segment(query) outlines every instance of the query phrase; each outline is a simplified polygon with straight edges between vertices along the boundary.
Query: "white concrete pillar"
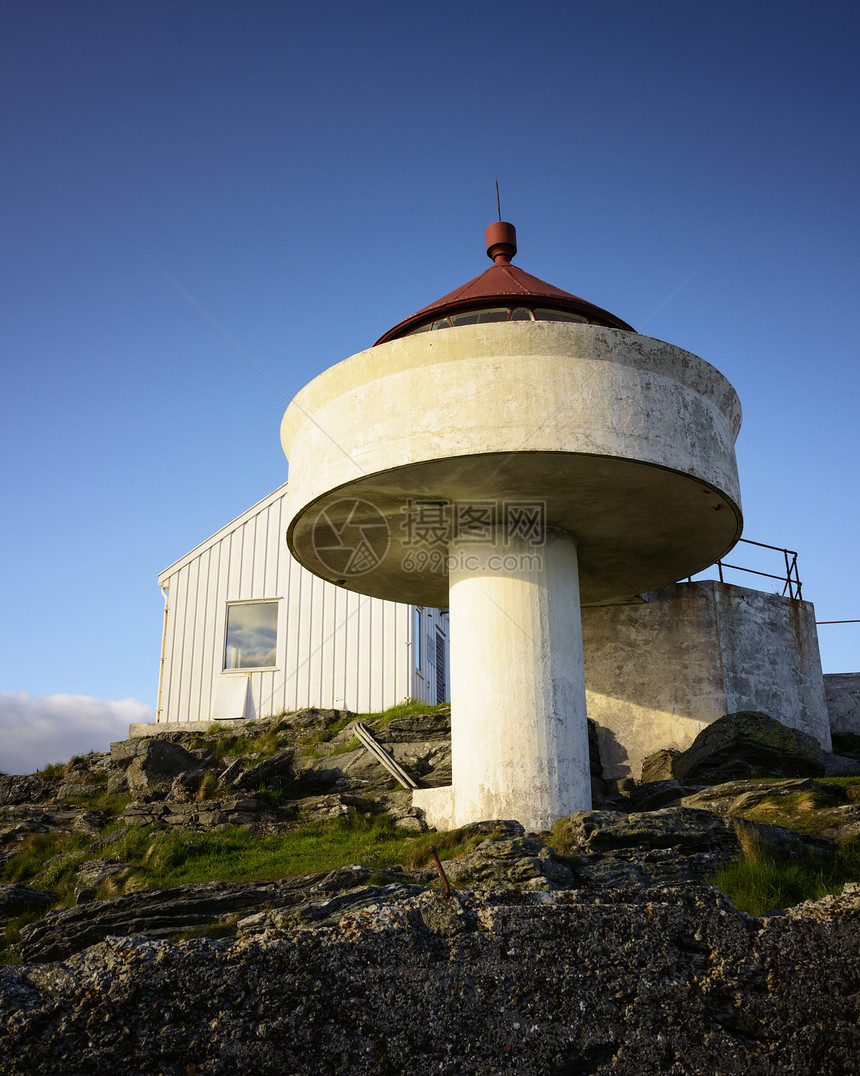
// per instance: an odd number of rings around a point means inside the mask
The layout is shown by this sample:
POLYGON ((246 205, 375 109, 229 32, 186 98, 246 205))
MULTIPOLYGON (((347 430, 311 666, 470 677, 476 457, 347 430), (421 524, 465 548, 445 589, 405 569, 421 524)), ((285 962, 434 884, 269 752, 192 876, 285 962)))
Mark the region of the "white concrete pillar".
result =
POLYGON ((491 543, 479 545, 460 538, 449 549, 453 787, 415 792, 414 803, 426 810, 430 823, 444 829, 490 818, 516 819, 532 830, 548 830, 558 817, 591 807, 589 759, 576 544, 570 535, 550 529, 544 546, 537 546, 498 527, 491 543))

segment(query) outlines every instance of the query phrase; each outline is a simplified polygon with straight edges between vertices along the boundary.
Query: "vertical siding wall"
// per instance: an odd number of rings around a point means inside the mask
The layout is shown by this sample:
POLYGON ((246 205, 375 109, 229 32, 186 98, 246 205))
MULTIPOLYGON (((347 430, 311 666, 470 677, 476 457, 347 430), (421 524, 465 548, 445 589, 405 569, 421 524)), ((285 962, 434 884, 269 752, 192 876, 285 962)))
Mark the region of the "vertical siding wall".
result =
MULTIPOLYGON (((286 540, 285 485, 161 574, 158 582, 169 589, 160 721, 210 721, 214 684, 221 676, 249 676, 251 698, 246 716, 259 717, 309 706, 340 707, 359 712, 379 711, 411 697, 435 703, 435 685, 428 668, 426 681, 415 675, 412 658, 412 607, 353 594, 311 575, 289 555, 286 540), (228 601, 278 599, 279 609, 276 671, 222 672, 228 601)), ((428 633, 445 619, 438 610, 425 610, 428 633)))

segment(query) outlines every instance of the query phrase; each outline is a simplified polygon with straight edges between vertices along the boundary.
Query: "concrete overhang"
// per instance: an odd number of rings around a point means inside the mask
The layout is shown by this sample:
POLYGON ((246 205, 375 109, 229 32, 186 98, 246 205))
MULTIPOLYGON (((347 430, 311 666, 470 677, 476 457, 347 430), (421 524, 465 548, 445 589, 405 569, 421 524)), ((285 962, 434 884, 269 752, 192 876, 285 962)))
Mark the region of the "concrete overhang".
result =
MULTIPOLYGON (((741 424, 740 404, 729 382, 703 359, 670 344, 616 329, 572 323, 506 323, 462 327, 397 339, 365 351, 329 369, 303 389, 287 409, 282 425, 282 442, 290 463, 288 543, 295 558, 314 573, 355 591, 387 599, 445 607, 449 583, 442 555, 416 566, 414 537, 405 526, 410 500, 443 504, 541 502, 547 524, 567 530, 577 540, 582 602, 602 601, 653 589, 696 572, 723 556, 741 536, 742 522, 734 443, 741 424), (321 519, 328 528, 370 537, 375 562, 362 574, 333 569, 331 555, 319 556, 321 519)), ((443 541, 420 546, 426 555, 445 552, 443 541)))

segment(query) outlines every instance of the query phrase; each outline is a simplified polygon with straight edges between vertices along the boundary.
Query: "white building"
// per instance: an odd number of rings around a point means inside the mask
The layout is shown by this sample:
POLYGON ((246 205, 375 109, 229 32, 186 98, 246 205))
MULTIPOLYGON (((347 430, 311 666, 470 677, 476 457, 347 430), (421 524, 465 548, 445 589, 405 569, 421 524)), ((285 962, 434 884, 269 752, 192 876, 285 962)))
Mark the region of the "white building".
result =
MULTIPOLYGON (((315 576, 292 557, 287 544, 287 486, 282 486, 161 573, 159 580, 166 599, 156 720, 171 725, 226 719, 253 719, 312 706, 342 708, 358 713, 380 711, 407 699, 433 704, 449 699, 448 612, 360 594, 363 574, 385 561, 392 570, 379 594, 441 604, 449 594, 438 567, 422 573, 428 587, 413 590, 419 572, 388 549, 394 527, 368 500, 374 487, 360 484, 353 494, 338 480, 325 492, 339 512, 328 513, 315 489, 305 490, 309 514, 301 536, 305 562, 335 582, 315 576), (371 508, 371 523, 352 526, 355 546, 344 539, 353 516, 349 501, 371 508), (381 527, 383 549, 374 548, 381 527)), ((581 619, 583 692, 589 717, 597 723, 604 771, 611 778, 638 777, 643 758, 662 747, 687 748, 703 727, 728 712, 759 709, 831 747, 830 723, 813 608, 787 580, 788 596, 760 592, 718 581, 678 582, 638 595, 641 534, 632 526, 635 549, 617 560, 636 575, 613 582, 603 599, 585 603, 581 619)), ((633 340, 633 330, 614 316, 509 265, 516 247, 512 226, 500 222, 488 229, 487 253, 500 263, 387 332, 368 362, 413 352, 444 352, 459 365, 478 429, 483 429, 476 366, 483 346, 491 366, 519 354, 502 341, 518 340, 529 356, 533 338, 550 371, 564 371, 556 344, 544 354, 541 341, 554 341, 591 363, 593 342, 633 340), (490 242, 498 228, 506 242, 490 242)), ((506 702, 487 702, 480 684, 495 683, 504 696, 511 682, 511 663, 488 645, 483 680, 462 655, 488 637, 487 616, 475 618, 457 653, 463 683, 476 692, 462 713, 486 712, 488 733, 481 745, 505 738, 495 714, 506 702)), ((673 513, 655 508, 648 496, 644 510, 658 532, 648 548, 660 563, 658 577, 702 561, 707 553, 694 550, 675 562, 683 527, 667 538, 662 528, 673 513)), ((606 426, 599 406, 589 420, 578 417, 584 442, 571 456, 601 467, 611 446, 595 450, 590 429, 606 426)), ((856 681, 831 689, 842 730, 855 718, 856 681)), ((715 548, 731 548, 741 532, 734 510, 721 514, 715 548)), ((668 482, 688 478, 683 423, 676 421, 682 452, 660 471, 668 482)), ((566 484, 556 481, 553 494, 590 518, 589 497, 571 498, 566 484)), ((627 510, 614 477, 593 485, 613 493, 615 508, 627 510)), ((317 456, 306 446, 308 481, 316 481, 317 456)), ((353 396, 338 389, 344 413, 353 422, 353 396)), ((515 660, 529 669, 535 660, 527 642, 515 660)), ((302 468, 294 468, 292 496, 301 500, 302 468)), ((485 435, 509 437, 508 424, 500 419, 485 435)), ((468 451, 483 462, 489 445, 478 439, 468 451)), ((638 484, 644 459, 634 454, 628 461, 638 484)), ((512 416, 519 402, 498 382, 512 416)), ((399 396, 388 419, 402 426, 399 396)), ((709 501, 706 532, 717 526, 709 501)), ((433 466, 438 462, 434 426, 431 431, 433 466)), ((412 364, 418 377, 427 374, 423 360, 412 364)), ((148 735, 147 726, 134 725, 131 735, 148 735)), ((378 499, 391 510, 387 485, 378 499)), ((400 539, 419 560, 423 550, 400 539)), ((582 557, 600 543, 583 541, 582 557)), ((550 442, 546 452, 554 457, 561 442, 550 442)), ((733 449, 727 440, 729 471, 734 467, 733 449)), ((723 489, 716 477, 703 492, 723 489)), ((695 489, 690 505, 706 505, 695 489)), ((520 742, 515 720, 509 743, 520 742)), ((480 494, 482 462, 474 470, 480 494)), ((547 426, 539 415, 528 429, 547 426)), ((424 505, 448 504, 434 495, 424 505)), ((645 441, 652 431, 647 421, 641 429, 645 441)), ((373 443, 384 454, 384 438, 373 443)), ((416 390, 406 398, 424 401, 416 390)), ((652 340, 658 350, 672 347, 652 340)))
MULTIPOLYGON (((173 725, 224 719, 252 719, 313 706, 375 712, 409 699, 434 704, 448 699, 448 612, 366 597, 323 580, 301 567, 290 555, 285 538, 287 485, 282 486, 159 574, 165 605, 157 721, 173 725)), ((688 747, 700 729, 726 712, 744 709, 761 710, 813 735, 828 749, 830 736, 813 609, 807 602, 712 581, 676 584, 636 600, 582 609, 587 711, 598 722, 602 761, 608 777, 638 776, 642 757, 664 746, 688 747)), ((148 726, 134 725, 133 734, 146 735, 148 726)))
POLYGON ((157 578, 166 599, 157 710, 158 723, 195 722, 232 718, 257 718, 310 706, 346 708, 356 712, 377 712, 408 699, 434 704, 448 699, 448 615, 443 611, 370 598, 346 590, 312 575, 293 559, 286 545, 286 483, 162 572, 157 578))

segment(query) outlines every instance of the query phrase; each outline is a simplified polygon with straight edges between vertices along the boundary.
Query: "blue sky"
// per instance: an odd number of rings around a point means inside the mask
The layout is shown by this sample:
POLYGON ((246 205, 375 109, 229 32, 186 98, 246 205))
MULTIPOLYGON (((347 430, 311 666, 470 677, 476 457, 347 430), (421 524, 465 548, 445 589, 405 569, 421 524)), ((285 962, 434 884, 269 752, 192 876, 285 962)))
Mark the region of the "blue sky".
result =
MULTIPOLYGON (((495 179, 501 183, 503 217, 518 226, 520 267, 640 325, 684 280, 690 279, 642 328, 706 358, 733 382, 745 410, 738 450, 747 537, 798 550, 805 592, 822 620, 859 618, 857 466, 857 42, 860 16, 846 4, 637 2, 517 4, 507 3, 317 5, 267 2, 32 2, 0 9, 3 234, 1 260, 3 306, 3 616, 0 650, 0 727, 38 729, 20 756, 0 747, 0 769, 15 769, 105 745, 156 701, 162 610, 156 574, 287 478, 277 430, 288 399, 321 370, 373 343, 384 330, 487 267, 482 230, 495 217, 495 179), (267 380, 229 337, 269 373, 267 380)), ((819 629, 825 672, 860 669, 860 624, 819 629)))

